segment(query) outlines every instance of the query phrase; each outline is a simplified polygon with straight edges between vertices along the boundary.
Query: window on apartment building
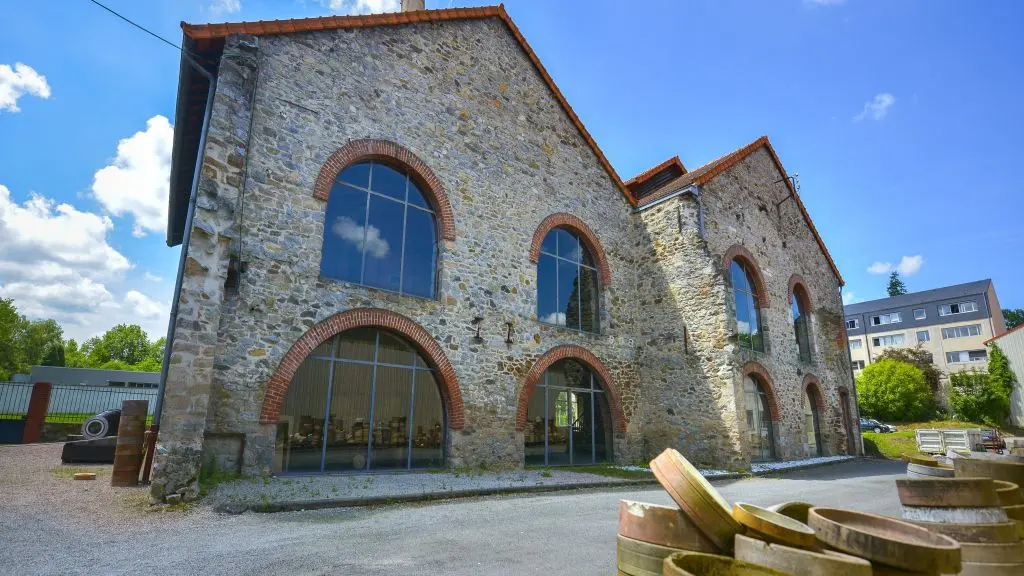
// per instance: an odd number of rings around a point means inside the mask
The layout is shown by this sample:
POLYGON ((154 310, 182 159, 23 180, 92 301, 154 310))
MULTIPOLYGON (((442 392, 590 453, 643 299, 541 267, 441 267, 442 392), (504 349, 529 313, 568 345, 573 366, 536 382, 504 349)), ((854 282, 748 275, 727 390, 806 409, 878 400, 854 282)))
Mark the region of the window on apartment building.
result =
POLYGON ((926 342, 930 340, 930 334, 928 330, 916 331, 917 341, 920 342, 926 342))
POLYGON ((862 360, 855 360, 851 362, 851 368, 856 371, 863 370, 865 366, 865 362, 862 360))
POLYGON ((915 320, 922 320, 926 319, 926 311, 922 307, 918 309, 914 309, 913 312, 915 320))
POLYGON ((871 322, 873 326, 875 326, 901 322, 901 317, 899 312, 893 312, 895 313, 884 314, 871 317, 871 322))
POLYGON ((740 346, 744 348, 760 351, 764 350, 759 302, 759 296, 755 290, 755 285, 748 264, 735 258, 730 265, 730 275, 734 291, 738 337, 740 346))
POLYGON ((554 228, 545 237, 542 243, 537 272, 538 282, 538 321, 588 332, 598 332, 598 273, 593 255, 575 233, 563 228, 554 228))
POLYGON ((948 305, 943 305, 939 307, 939 315, 944 316, 978 311, 977 310, 977 304, 973 301, 967 301, 948 305))
POLYGON ((876 337, 872 338, 872 342, 875 347, 882 347, 899 345, 903 345, 905 342, 905 336, 902 334, 895 334, 897 335, 892 335, 876 337))
POLYGON ((849 330, 856 329, 859 327, 859 323, 858 319, 850 319, 845 321, 846 328, 849 330))
POLYGON ((807 294, 802 285, 796 284, 793 289, 791 309, 794 325, 795 337, 798 348, 798 356, 801 361, 808 362, 811 360, 810 326, 809 304, 809 299, 807 294))
POLYGON ((947 352, 946 357, 947 363, 957 363, 978 362, 987 361, 987 350, 974 350, 972 351, 965 351, 947 352))
POLYGON ((854 339, 856 340, 851 340, 849 341, 849 345, 851 349, 861 349, 864 342, 860 339, 854 339))
POLYGON ((969 325, 947 328, 942 328, 942 339, 950 339, 961 338, 971 336, 981 336, 981 324, 975 324, 973 325, 969 325))
POLYGON ((435 214, 424 195, 407 173, 374 161, 355 164, 342 171, 331 190, 327 204, 320 274, 324 277, 357 283, 394 292, 432 298, 435 294, 438 238, 435 214))

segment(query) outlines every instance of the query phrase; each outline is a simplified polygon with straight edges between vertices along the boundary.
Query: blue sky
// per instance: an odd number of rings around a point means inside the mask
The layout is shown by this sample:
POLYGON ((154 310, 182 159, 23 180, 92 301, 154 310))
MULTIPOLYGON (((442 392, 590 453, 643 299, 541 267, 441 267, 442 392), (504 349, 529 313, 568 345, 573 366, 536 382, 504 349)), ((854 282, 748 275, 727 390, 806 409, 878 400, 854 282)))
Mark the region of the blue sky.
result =
MULTIPOLYGON (((908 288, 916 290, 992 277, 1004 307, 1024 307, 1024 271, 1017 265, 1024 242, 1024 186, 1013 169, 1024 154, 1020 100, 1024 87, 1024 38, 1018 33, 1024 5, 1016 2, 893 2, 852 0, 551 2, 509 0, 505 6, 623 179, 676 154, 692 169, 767 133, 789 172, 799 174, 802 198, 847 282, 846 295, 856 301, 884 297, 888 268, 902 268, 908 288)), ((140 322, 154 338, 164 332, 179 252, 164 245, 164 209, 178 63, 176 51, 111 16, 86 0, 23 2, 6 7, 0 35, 0 296, 9 297, 30 317, 57 317, 69 335, 83 339, 122 321, 140 322)), ((379 10, 398 0, 163 0, 147 2, 109 0, 109 5, 173 41, 180 41, 179 22, 288 18, 379 10)), ((428 8, 447 7, 450 2, 427 0, 428 8)), ((480 4, 453 0, 452 7, 480 4)))

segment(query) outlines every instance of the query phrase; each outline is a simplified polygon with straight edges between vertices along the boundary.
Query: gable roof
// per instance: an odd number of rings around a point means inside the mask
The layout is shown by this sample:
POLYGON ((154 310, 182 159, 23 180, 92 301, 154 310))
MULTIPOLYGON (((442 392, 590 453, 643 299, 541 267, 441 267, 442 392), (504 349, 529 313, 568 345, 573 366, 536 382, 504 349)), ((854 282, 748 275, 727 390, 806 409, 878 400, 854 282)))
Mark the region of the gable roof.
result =
MULTIPOLYGON (((236 34, 247 34, 259 36, 280 35, 307 32, 465 20, 498 18, 506 25, 554 96, 597 158, 599 162, 631 206, 636 206, 636 199, 620 178, 524 37, 505 10, 503 5, 484 7, 426 10, 355 16, 337 16, 265 21, 207 24, 195 24, 181 23, 183 34, 193 45, 193 52, 212 62, 218 62, 226 37, 236 34)), ((179 177, 175 165, 182 169, 192 167, 179 165, 177 141, 172 161, 172 185, 168 226, 168 245, 173 246, 181 242, 181 233, 172 234, 176 228, 184 228, 184 217, 176 218, 174 209, 182 210, 187 203, 191 182, 190 172, 179 177), (184 203, 176 197, 184 191, 184 203)), ((193 138, 199 138, 194 126, 201 124, 202 108, 189 101, 182 102, 187 67, 183 61, 182 76, 179 82, 179 109, 188 108, 184 118, 176 118, 176 127, 181 119, 193 138), (188 115, 200 115, 199 123, 188 115)), ((193 167, 196 153, 192 152, 191 157, 193 167)), ((205 99, 205 87, 200 94, 205 99)))
POLYGON ((983 294, 988 290, 991 285, 990 279, 976 281, 909 293, 896 296, 844 305, 844 315, 855 315, 919 305, 938 301, 954 299, 983 294))
MULTIPOLYGON (((767 136, 762 137, 741 148, 725 155, 681 176, 666 184, 660 189, 642 198, 638 205, 642 207, 692 185, 703 185, 737 164, 762 147, 766 148, 779 171, 784 176, 788 175, 786 171, 774 150, 767 136)), ((841 286, 845 283, 824 242, 817 231, 809 214, 792 182, 789 178, 783 178, 807 224, 841 286)))

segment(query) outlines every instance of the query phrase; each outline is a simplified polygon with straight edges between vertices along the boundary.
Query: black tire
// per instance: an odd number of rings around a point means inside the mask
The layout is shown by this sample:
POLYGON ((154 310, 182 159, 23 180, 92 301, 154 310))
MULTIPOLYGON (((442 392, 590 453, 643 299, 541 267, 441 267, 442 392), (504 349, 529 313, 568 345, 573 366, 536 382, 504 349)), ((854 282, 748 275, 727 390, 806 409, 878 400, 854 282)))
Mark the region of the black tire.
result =
POLYGON ((120 410, 108 410, 92 417, 85 421, 82 426, 82 434, 85 439, 89 440, 102 438, 110 436, 116 436, 120 417, 120 410))
POLYGON ((877 426, 873 428, 873 432, 877 433, 881 433, 882 431, 880 427, 877 426))

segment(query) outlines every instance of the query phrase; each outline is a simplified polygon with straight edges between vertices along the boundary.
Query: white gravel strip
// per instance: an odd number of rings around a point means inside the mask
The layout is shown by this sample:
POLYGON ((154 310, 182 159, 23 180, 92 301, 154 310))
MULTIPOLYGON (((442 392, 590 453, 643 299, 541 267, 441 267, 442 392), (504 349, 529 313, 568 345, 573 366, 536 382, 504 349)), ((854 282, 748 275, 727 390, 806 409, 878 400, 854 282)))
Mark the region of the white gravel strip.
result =
MULTIPOLYGON (((840 455, 788 461, 757 463, 752 464, 751 470, 754 474, 785 470, 834 462, 838 462, 852 459, 852 456, 840 455)), ((718 469, 698 469, 702 476, 709 480, 733 475, 736 473, 718 469)), ((650 472, 650 468, 633 465, 617 466, 617 469, 636 472, 650 472)))
POLYGON ((283 503, 314 502, 326 500, 400 498, 423 496, 442 498, 447 494, 479 490, 516 490, 527 487, 580 486, 623 482, 628 483, 628 479, 559 470, 523 470, 503 472, 476 472, 458 473, 452 472, 342 475, 286 476, 244 479, 222 483, 212 490, 205 501, 216 508, 229 511, 240 511, 248 507, 283 503))

